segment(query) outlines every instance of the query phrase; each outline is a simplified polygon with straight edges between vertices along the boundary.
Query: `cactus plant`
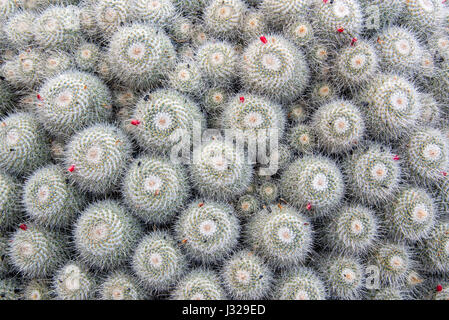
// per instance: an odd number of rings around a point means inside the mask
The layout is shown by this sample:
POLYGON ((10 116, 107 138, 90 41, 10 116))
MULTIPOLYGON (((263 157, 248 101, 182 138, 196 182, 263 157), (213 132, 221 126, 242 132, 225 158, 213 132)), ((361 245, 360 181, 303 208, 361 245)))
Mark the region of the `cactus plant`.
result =
POLYGON ((176 300, 225 300, 226 295, 216 274, 212 271, 204 269, 195 269, 190 272, 182 279, 179 282, 171 294, 171 299, 176 300))
POLYGON ((183 206, 189 195, 190 191, 185 170, 180 165, 172 164, 166 159, 162 159, 145 156, 142 156, 134 160, 124 178, 123 183, 123 197, 125 202, 134 213, 147 222, 160 223, 166 223, 172 220, 177 211, 183 206))
POLYGON ((282 274, 277 283, 275 289, 274 299, 279 300, 325 300, 327 295, 325 286, 323 282, 319 277, 315 271, 310 268, 303 267, 299 267, 294 270, 289 271, 282 274))
POLYGON ((126 209, 113 200, 106 200, 91 204, 81 214, 74 226, 74 234, 75 246, 82 260, 88 265, 101 269, 111 269, 124 263, 131 255, 134 248, 142 235, 142 229, 138 220, 127 212, 126 209))

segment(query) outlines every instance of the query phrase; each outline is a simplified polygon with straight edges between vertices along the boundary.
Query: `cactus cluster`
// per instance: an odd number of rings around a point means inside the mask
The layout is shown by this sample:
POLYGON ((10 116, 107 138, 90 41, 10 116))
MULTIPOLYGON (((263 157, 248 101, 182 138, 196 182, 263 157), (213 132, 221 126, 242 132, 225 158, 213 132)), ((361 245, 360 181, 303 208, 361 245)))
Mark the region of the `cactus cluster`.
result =
POLYGON ((449 1, 437 0, 0 0, 0 300, 260 300, 406 300, 449 299, 449 1))

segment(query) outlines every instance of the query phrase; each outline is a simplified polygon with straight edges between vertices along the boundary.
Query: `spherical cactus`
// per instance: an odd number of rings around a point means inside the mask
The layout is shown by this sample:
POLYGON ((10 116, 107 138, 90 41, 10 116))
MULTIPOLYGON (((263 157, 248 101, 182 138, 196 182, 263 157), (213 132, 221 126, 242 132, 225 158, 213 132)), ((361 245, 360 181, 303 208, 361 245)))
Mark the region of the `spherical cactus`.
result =
POLYGON ((308 125, 298 124, 290 129, 288 137, 289 145, 295 150, 300 153, 310 153, 314 150, 317 145, 317 139, 315 131, 308 125))
POLYGON ((76 49, 75 54, 75 62, 78 68, 84 71, 90 72, 94 72, 100 59, 100 48, 96 44, 87 42, 82 44, 76 49))
POLYGON ((218 37, 233 38, 240 32, 244 14, 247 9, 245 3, 241 0, 211 0, 207 7, 204 10, 204 23, 208 32, 218 37))
POLYGON ((144 285, 148 288, 157 292, 167 289, 178 281, 186 271, 186 260, 177 244, 167 232, 161 231, 156 231, 149 234, 140 241, 135 251, 132 262, 133 269, 136 274, 144 285))
POLYGON ((418 93, 414 85, 401 76, 391 75, 381 75, 368 84, 366 91, 362 95, 361 99, 365 106, 363 110, 366 116, 367 125, 371 134, 377 138, 388 141, 397 140, 413 130, 418 123, 421 112, 421 105, 418 93))
POLYGON ((273 279, 273 274, 269 267, 265 264, 263 260, 252 252, 247 250, 243 250, 236 253, 224 263, 221 272, 224 287, 230 296, 234 299, 251 300, 262 299, 270 293, 273 279))
POLYGON ((202 196, 225 200, 231 199, 242 194, 250 184, 253 174, 253 169, 251 165, 247 163, 245 156, 242 151, 237 149, 231 144, 215 140, 203 145, 198 152, 197 157, 190 166, 190 172, 193 184, 197 190, 202 196))
POLYGON ((129 26, 122 27, 113 34, 110 40, 108 51, 108 57, 112 72, 118 80, 129 86, 146 89, 149 87, 157 85, 160 81, 174 65, 176 54, 173 45, 168 37, 163 30, 159 30, 151 25, 136 23, 129 26))
POLYGON ((123 174, 131 158, 132 150, 132 146, 126 135, 119 129, 114 126, 97 124, 81 131, 73 136, 66 147, 65 156, 65 163, 68 169, 70 179, 76 182, 81 189, 95 193, 106 193, 115 187, 123 174))
POLYGON ((383 31, 378 37, 376 45, 379 55, 381 67, 386 71, 409 72, 416 71, 419 67, 420 60, 422 53, 421 45, 415 35, 405 28, 396 26, 393 26, 383 31))
POLYGON ((338 99, 339 94, 337 86, 330 81, 326 80, 322 80, 319 78, 311 85, 309 89, 310 103, 314 106, 319 107, 323 105, 331 102, 334 100, 338 99))
POLYGON ((19 11, 10 17, 4 26, 4 30, 6 37, 11 44, 16 47, 23 47, 30 44, 34 40, 33 27, 36 17, 35 13, 28 11, 19 11))
POLYGON ((172 0, 130 0, 130 6, 131 14, 133 18, 138 20, 152 23, 160 26, 164 26, 173 22, 173 17, 175 16, 176 12, 175 6, 172 0))
POLYGON ((262 34, 264 34, 267 29, 267 25, 264 13, 257 10, 250 10, 252 11, 247 11, 243 18, 241 29, 242 35, 241 33, 241 37, 246 43, 256 38, 262 34))
POLYGON ((66 257, 65 247, 66 243, 64 238, 58 234, 47 230, 41 227, 28 223, 26 224, 21 224, 19 229, 12 235, 9 247, 9 255, 11 263, 15 269, 26 277, 33 278, 50 276, 56 268, 58 268, 64 261, 66 257))
POLYGON ((5 300, 19 300, 21 294, 22 288, 22 284, 21 286, 20 282, 13 278, 7 278, 5 279, 0 279, 0 301, 5 300))
POLYGON ((420 181, 425 182, 433 182, 444 181, 447 175, 447 171, 449 167, 449 144, 448 139, 444 136, 440 130, 428 127, 418 129, 409 137, 408 141, 404 147, 405 163, 408 168, 411 175, 420 181))
POLYGON ((378 61, 377 54, 373 46, 368 41, 357 41, 354 46, 345 47, 339 51, 335 60, 335 65, 334 69, 336 73, 335 75, 336 81, 339 85, 352 87, 362 85, 373 78, 378 70, 378 61))
POLYGON ((66 177, 63 170, 58 165, 49 165, 35 171, 25 182, 23 196, 23 203, 27 213, 36 223, 53 228, 67 227, 71 224, 83 205, 83 197, 74 187, 67 183, 66 177))
POLYGON ((325 215, 340 203, 344 195, 345 187, 341 171, 333 161, 327 158, 320 156, 304 156, 291 164, 281 176, 281 195, 291 204, 306 212, 312 217, 319 217, 325 215))
POLYGON ((391 205, 385 209, 386 223, 389 227, 389 228, 397 237, 413 241, 419 241, 427 237, 433 228, 434 226, 437 213, 434 204, 433 199, 428 195, 424 189, 413 187, 405 187, 396 197, 391 205))
POLYGON ((112 106, 112 101, 110 92, 106 85, 97 77, 87 73, 76 71, 68 71, 48 80, 41 88, 37 97, 39 101, 36 107, 36 113, 43 124, 45 129, 54 135, 59 136, 68 136, 83 128, 98 122, 106 121, 110 118, 112 106))
POLYGON ((266 180, 268 181, 263 181, 258 188, 258 195, 262 202, 265 203, 271 203, 275 201, 279 196, 279 189, 278 185, 275 180, 266 180))
POLYGON ((169 81, 169 85, 174 89, 184 94, 195 96, 200 96, 204 89, 205 85, 199 66, 195 61, 188 61, 188 60, 177 64, 175 68, 168 76, 169 81))
POLYGON ((223 300, 227 297, 221 285, 219 279, 213 271, 200 269, 194 269, 182 279, 177 284, 171 295, 171 299, 176 300, 223 300))
POLYGON ((449 270, 449 224, 447 221, 443 221, 434 227, 434 228, 429 235, 423 242, 423 244, 419 246, 420 260, 424 263, 425 269, 431 272, 447 273, 449 270))
POLYGON ((218 87, 217 87, 209 89, 205 94, 204 97, 204 107, 208 113, 213 115, 221 113, 221 112, 227 104, 230 97, 229 93, 226 89, 218 87))
MULTIPOLYGON (((194 30, 193 22, 189 19, 181 16, 182 17, 175 17, 174 20, 169 27, 170 34, 172 39, 178 43, 184 43, 188 42, 192 39, 194 30)), ((187 46, 189 46, 188 43, 187 46)))
POLYGON ((442 14, 443 10, 443 2, 438 0, 410 0, 405 3, 404 19, 408 25, 414 29, 418 34, 425 35, 433 32, 440 27, 443 22, 444 15, 442 14))
POLYGON ((238 203, 236 205, 236 210, 239 217, 241 217, 246 218, 251 216, 255 213, 259 211, 260 207, 260 202, 254 195, 248 194, 242 196, 238 199, 238 203))
POLYGON ((308 116, 308 111, 305 103, 303 102, 299 102, 298 100, 298 102, 291 104, 288 109, 289 110, 288 115, 288 120, 289 120, 295 124, 303 123, 307 118, 308 116))
POLYGON ((274 35, 270 35, 266 37, 262 36, 260 40, 255 40, 249 44, 244 51, 241 66, 241 81, 245 88, 256 93, 264 94, 274 99, 287 102, 293 102, 303 92, 307 85, 309 80, 309 70, 304 56, 300 50, 296 48, 293 44, 282 36, 274 35))
POLYGON ((101 0, 93 2, 92 0, 90 9, 95 28, 92 28, 101 36, 105 38, 109 37, 120 28, 120 26, 126 22, 130 18, 131 12, 130 6, 131 2, 130 0, 101 0))
POLYGON ((314 27, 321 36, 340 44, 345 43, 350 43, 352 38, 357 38, 362 31, 363 17, 361 8, 359 2, 355 0, 337 0, 333 1, 317 1, 314 9, 315 15, 314 27))
POLYGON ((363 203, 373 205, 379 205, 392 199, 394 193, 398 190, 401 177, 401 169, 399 163, 400 158, 391 151, 389 147, 374 143, 361 148, 354 152, 346 161, 344 165, 349 191, 363 203))
POLYGON ((376 266, 378 269, 381 282, 387 284, 395 284, 399 283, 406 278, 411 268, 413 262, 411 259, 411 254, 409 248, 406 246, 401 244, 387 243, 383 243, 376 248, 369 259, 368 265, 376 266))
POLYGON ((52 298, 52 294, 49 282, 45 280, 32 279, 24 287, 22 296, 24 300, 51 300, 52 298))
POLYGON ((216 86, 225 86, 227 87, 232 86, 237 76, 238 56, 234 47, 229 43, 224 41, 222 42, 206 42, 200 47, 199 47, 196 55, 196 59, 201 71, 201 74, 205 80, 216 86))
POLYGON ((405 295, 402 291, 401 289, 394 287, 386 287, 384 288, 375 290, 369 295, 369 299, 372 300, 381 300, 385 301, 386 300, 405 300, 405 295))
POLYGON ((227 129, 241 130, 243 135, 248 138, 254 140, 257 138, 258 130, 271 129, 277 130, 279 138, 282 138, 285 125, 285 114, 281 105, 274 103, 267 99, 257 95, 241 93, 233 97, 225 107, 221 115, 222 128, 227 129))
POLYGON ((181 130, 186 130, 191 134, 194 129, 199 125, 201 129, 205 124, 205 119, 198 106, 189 98, 173 90, 167 89, 161 89, 145 95, 138 103, 134 110, 132 123, 134 126, 132 133, 138 144, 145 149, 149 149, 153 152, 168 153, 173 146, 177 144, 180 138, 177 134, 181 130))
POLYGON ((75 246, 82 260, 88 265, 101 269, 111 269, 124 263, 131 255, 137 243, 142 235, 142 229, 138 220, 127 212, 125 208, 115 201, 111 200, 106 200, 91 204, 81 215, 74 226, 74 234, 75 246))
POLYGON ((358 260, 360 259, 350 256, 331 255, 319 260, 319 267, 321 275, 325 282, 326 287, 328 288, 330 297, 335 299, 348 300, 356 300, 361 298, 364 287, 364 265, 358 260))
POLYGON ((57 300, 90 300, 94 298, 97 285, 96 280, 87 268, 77 262, 67 262, 61 269, 59 269, 56 273, 53 280, 53 285, 57 300))
MULTIPOLYGON (((63 72, 70 70, 74 65, 73 59, 71 55, 63 51, 56 50, 52 50, 47 52, 43 57, 44 61, 43 62, 43 78, 46 79, 54 77, 63 72)), ((34 105, 35 105, 40 101, 36 101, 34 105)))
POLYGON ((220 261, 230 254, 231 250, 236 246, 238 241, 240 230, 239 222, 234 213, 234 209, 225 203, 194 201, 189 207, 180 214, 175 225, 176 241, 183 243, 183 248, 189 258, 206 264, 220 261))
POLYGON ((80 12, 77 6, 70 5, 68 6, 51 6, 41 13, 36 19, 35 26, 33 29, 36 42, 41 46, 45 48, 71 48, 79 42, 81 35, 81 28, 79 16, 80 12))
POLYGON ((361 113, 357 106, 348 101, 342 100, 336 100, 321 107, 314 113, 311 126, 313 127, 316 133, 320 146, 330 153, 339 153, 349 151, 361 142, 365 132, 365 124, 361 113))
POLYGON ((49 142, 44 132, 35 117, 29 113, 14 113, 3 119, 0 125, 0 168, 11 174, 23 175, 30 172, 47 162, 50 158, 49 142))
POLYGON ((15 88, 33 88, 41 81, 44 75, 43 66, 43 53, 37 49, 28 49, 20 52, 6 60, 1 67, 1 70, 6 80, 15 88))
POLYGON ((146 300, 148 296, 145 290, 141 286, 135 277, 129 274, 125 271, 115 271, 108 276, 99 286, 99 293, 100 299, 105 300, 146 300))
POLYGON ((278 205, 272 205, 258 213, 251 218, 247 227, 247 240, 249 245, 272 265, 283 268, 297 265, 305 261, 312 248, 313 232, 308 218, 297 212, 293 207, 278 205))
POLYGON ((187 180, 187 175, 183 168, 179 165, 174 164, 165 159, 154 158, 147 156, 141 156, 133 161, 123 181, 123 198, 127 205, 132 209, 134 213, 147 222, 158 223, 166 223, 171 221, 178 210, 183 206, 189 195, 190 189, 187 180))
POLYGON ((319 277, 314 270, 304 267, 299 267, 297 269, 283 273, 277 283, 274 292, 274 299, 279 300, 325 300, 327 293, 323 282, 319 277))
POLYGON ((260 9, 265 16, 268 21, 273 24, 277 26, 281 26, 290 20, 295 18, 299 16, 305 16, 307 13, 311 3, 311 1, 307 0, 263 0, 260 5, 260 9))
POLYGON ((4 172, 0 172, 0 230, 5 230, 14 225, 20 217, 20 196, 21 186, 19 181, 14 177, 4 172))
POLYGON ((363 254, 367 252, 373 247, 380 237, 380 228, 378 219, 374 211, 361 205, 346 205, 337 211, 335 215, 332 216, 330 221, 326 227, 326 244, 333 250, 350 254, 363 254))
POLYGON ((310 22, 306 18, 302 17, 296 17, 285 27, 284 32, 287 38, 288 38, 292 41, 297 45, 301 47, 305 47, 311 43, 314 39, 314 30, 310 22))

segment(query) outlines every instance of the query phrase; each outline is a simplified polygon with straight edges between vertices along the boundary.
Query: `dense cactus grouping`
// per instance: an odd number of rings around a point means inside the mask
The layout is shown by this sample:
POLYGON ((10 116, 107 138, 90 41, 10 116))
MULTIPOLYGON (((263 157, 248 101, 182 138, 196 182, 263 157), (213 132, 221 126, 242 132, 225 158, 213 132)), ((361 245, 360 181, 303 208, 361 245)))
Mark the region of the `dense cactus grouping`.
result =
POLYGON ((0 300, 366 300, 449 300, 449 1, 431 0, 0 0, 0 300))

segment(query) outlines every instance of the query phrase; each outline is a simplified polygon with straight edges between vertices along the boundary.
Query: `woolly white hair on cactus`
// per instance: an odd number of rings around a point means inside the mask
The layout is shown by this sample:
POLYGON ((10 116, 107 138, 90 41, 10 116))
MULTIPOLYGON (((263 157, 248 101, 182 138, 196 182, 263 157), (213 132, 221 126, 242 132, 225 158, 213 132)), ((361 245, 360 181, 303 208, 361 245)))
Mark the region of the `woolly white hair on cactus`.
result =
POLYGON ((215 86, 223 86, 228 87, 232 86, 237 77, 238 55, 234 47, 229 42, 223 41, 219 42, 216 41, 212 42, 207 42, 197 49, 196 60, 200 68, 202 76, 208 81, 211 82, 215 86))
POLYGON ((49 165, 36 170, 27 180, 24 186, 23 201, 26 212, 35 222, 50 228, 58 228, 70 226, 74 218, 81 209, 84 202, 84 196, 75 188, 67 183, 67 178, 64 174, 64 170, 60 167, 56 165, 49 165))
POLYGON ((256 93, 264 94, 269 97, 276 100, 288 102, 294 101, 305 89, 309 81, 309 68, 302 52, 288 40, 281 36, 277 35, 266 35, 250 43, 243 52, 241 64, 241 78, 243 86, 247 89, 256 93))
POLYGON ((172 43, 163 30, 150 24, 134 23, 132 25, 120 27, 111 37, 109 44, 107 58, 114 76, 121 82, 132 87, 146 89, 157 85, 166 76, 168 71, 174 66, 176 54, 172 43))
POLYGON ((280 206, 272 205, 262 210, 251 218, 247 227, 246 233, 249 246, 266 259, 268 263, 276 267, 285 268, 297 265, 305 261, 312 249, 313 235, 312 227, 308 218, 298 212, 293 207, 278 205, 280 206))
POLYGON ((133 136, 141 148, 150 150, 159 153, 168 153, 179 141, 180 137, 177 135, 180 130, 185 130, 191 135, 198 125, 200 129, 204 129, 206 121, 205 118, 197 104, 191 99, 184 95, 172 89, 160 89, 146 94, 136 105, 132 113, 132 120, 126 120, 134 126, 130 130, 133 136))
POLYGON ((136 249, 132 261, 132 267, 135 273, 145 287, 149 289, 157 292, 168 289, 176 283, 186 271, 187 262, 179 247, 168 232, 162 231, 156 231, 150 233, 141 240, 136 249))
POLYGON ((280 105, 260 96, 247 93, 240 93, 230 99, 229 103, 225 106, 221 116, 222 127, 225 129, 233 129, 242 130, 245 136, 250 139, 257 139, 257 130, 266 129, 274 129, 278 130, 279 139, 282 139, 285 125, 285 115, 284 111, 280 105))
POLYGON ((401 168, 399 163, 400 157, 392 152, 390 148, 383 145, 374 143, 360 148, 347 158, 344 165, 349 190, 363 203, 373 205, 379 205, 392 199, 399 187, 401 180, 401 168))
POLYGON ((89 300, 93 298, 95 294, 96 284, 96 280, 87 268, 77 262, 72 262, 67 263, 59 270, 56 273, 53 280, 53 285, 57 300, 89 300))
POLYGON ((247 250, 243 250, 236 253, 228 260, 224 264, 221 270, 221 276, 223 280, 223 285, 230 296, 235 299, 249 299, 253 300, 257 299, 261 299, 267 296, 271 289, 273 280, 273 274, 271 270, 260 257, 256 255, 252 252, 247 250))
POLYGON ((113 268, 124 263, 130 256, 137 243, 143 235, 139 220, 128 213, 125 208, 115 201, 111 200, 106 200, 90 204, 81 215, 76 222, 74 226, 74 234, 75 246, 81 258, 87 265, 104 270, 113 268))
POLYGON ((330 297, 343 300, 356 300, 361 298, 364 288, 364 265, 360 262, 358 258, 350 256, 330 255, 325 257, 321 257, 319 263, 319 269, 322 276, 329 291, 330 297))
POLYGON ((319 144, 329 153, 336 153, 347 152, 359 144, 363 138, 365 131, 365 124, 361 113, 358 107, 348 101, 342 100, 335 100, 321 107, 314 113, 311 126, 313 127, 318 139, 319 144))
POLYGON ((429 127, 422 127, 415 131, 406 141, 406 143, 403 147, 405 158, 405 163, 411 176, 423 183, 437 183, 445 180, 448 174, 449 164, 449 140, 444 136, 440 130, 429 127))
POLYGON ((175 238, 180 242, 185 242, 183 248, 189 258, 206 264, 220 261, 230 254, 231 250, 237 245, 240 232, 240 226, 232 207, 226 204, 212 201, 194 201, 189 207, 180 214, 175 224, 175 238))
POLYGON ((72 137, 66 146, 65 157, 64 161, 69 172, 69 178, 77 184, 81 189, 95 193, 107 193, 117 186, 116 185, 124 173, 127 166, 131 158, 132 146, 127 136, 119 129, 114 126, 108 125, 97 124, 79 132, 72 137))
POLYGON ((326 226, 325 233, 326 245, 331 251, 342 252, 349 254, 363 254, 369 251, 377 242, 380 238, 380 233, 381 229, 380 224, 375 212, 369 208, 356 204, 342 206, 335 215, 331 217, 329 222, 326 226))
POLYGON ((179 282, 171 294, 171 299, 176 300, 225 300, 226 295, 215 272, 201 268, 193 270, 183 278, 179 282))
POLYGON ((437 214, 433 199, 427 193, 424 189, 413 187, 404 187, 396 197, 391 206, 389 206, 385 209, 386 221, 389 228, 396 236, 398 238, 406 239, 412 241, 420 241, 428 237, 436 222, 436 218, 437 214))
POLYGON ((369 83, 365 91, 360 95, 359 100, 366 106, 362 109, 366 117, 366 121, 370 134, 378 139, 386 141, 394 141, 402 138, 414 130, 419 123, 420 116, 422 111, 419 94, 415 85, 402 76, 385 74, 381 74, 375 79, 369 83))
POLYGON ((241 0, 211 0, 207 7, 204 10, 204 21, 207 31, 218 37, 233 38, 240 32, 244 14, 247 10, 246 4, 241 0))
POLYGON ((66 240, 61 235, 30 223, 22 223, 19 227, 13 234, 9 246, 9 254, 10 260, 14 268, 25 276, 31 278, 51 276, 56 269, 66 260, 66 240))
POLYGON ((345 187, 341 171, 333 161, 327 158, 320 156, 304 156, 291 164, 281 176, 281 195, 291 204, 306 212, 310 216, 315 218, 326 215, 340 203, 344 195, 345 187))
POLYGON ((326 288, 323 282, 318 275, 313 269, 304 267, 299 267, 295 269, 287 271, 282 273, 276 284, 274 292, 274 299, 281 300, 325 300, 327 295, 326 288))
POLYGON ((136 278, 128 273, 127 271, 117 270, 108 275, 108 277, 100 284, 99 289, 100 298, 103 300, 145 300, 148 296, 147 292, 144 290, 136 278))
POLYGON ((190 171, 193 184, 199 193, 203 196, 215 199, 228 200, 242 194, 250 184, 253 174, 253 170, 252 165, 248 164, 243 153, 232 145, 228 143, 217 140, 204 144, 198 152, 198 157, 190 166, 190 171))
POLYGON ((170 222, 178 211, 182 208, 190 193, 190 187, 188 183, 186 172, 182 166, 171 163, 168 159, 145 156, 141 156, 133 161, 127 172, 123 181, 123 199, 133 212, 146 222, 159 223, 166 223, 170 222))
POLYGON ((30 113, 14 113, 1 120, 0 124, 0 168, 9 173, 17 175, 22 175, 31 172, 47 162, 50 156, 50 150, 48 138, 34 115, 30 113))
POLYGON ((40 89, 37 95, 38 102, 35 107, 35 112, 46 130, 57 136, 69 136, 81 129, 100 122, 106 122, 110 117, 112 113, 112 100, 109 88, 97 77, 91 74, 78 71, 68 71, 47 80, 40 89))

